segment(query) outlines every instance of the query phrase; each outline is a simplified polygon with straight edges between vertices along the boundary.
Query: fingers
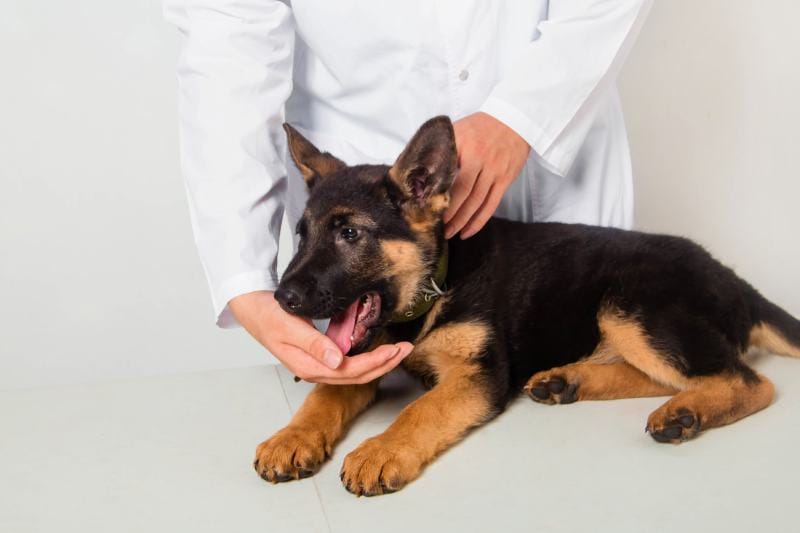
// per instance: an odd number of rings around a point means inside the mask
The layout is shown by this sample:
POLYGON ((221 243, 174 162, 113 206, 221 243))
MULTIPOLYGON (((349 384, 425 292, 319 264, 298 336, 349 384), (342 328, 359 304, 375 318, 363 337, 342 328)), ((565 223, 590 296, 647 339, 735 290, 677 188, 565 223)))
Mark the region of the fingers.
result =
POLYGON ((302 335, 297 335, 298 341, 291 343, 310 355, 315 359, 330 369, 337 369, 342 363, 344 357, 341 351, 335 343, 328 337, 309 324, 309 328, 302 335))
POLYGON ((527 142, 510 127, 486 113, 478 112, 454 122, 455 138, 461 170, 451 189, 451 201, 444 218, 446 224, 445 235, 448 239, 460 232, 463 239, 469 237, 478 232, 497 208, 507 188, 523 167, 531 149, 527 142))
POLYGON ((413 344, 403 342, 396 344, 383 345, 370 352, 346 358, 336 371, 330 369, 302 350, 294 346, 284 345, 279 348, 281 353, 275 355, 298 377, 308 382, 335 384, 356 384, 367 383, 388 372, 398 365, 413 349, 413 344))
POLYGON ((485 167, 481 172, 469 195, 463 202, 457 212, 447 224, 445 231, 445 237, 449 239, 463 229, 483 204, 494 182, 494 177, 488 173, 485 167))
POLYGON ((370 352, 364 353, 348 358, 337 371, 333 379, 339 378, 338 374, 344 374, 343 379, 356 379, 358 383, 365 383, 382 375, 397 366, 413 349, 413 345, 405 342, 392 345, 383 345, 370 352))
POLYGON ((444 220, 448 224, 459 211, 462 205, 470 195, 475 184, 478 179, 481 169, 480 165, 470 159, 462 158, 462 166, 450 190, 450 200, 449 205, 444 214, 444 220))
POLYGON ((315 382, 324 373, 333 371, 318 361, 311 355, 299 348, 285 343, 282 343, 271 349, 272 354, 291 372, 299 379, 311 382, 315 382))
POLYGON ((412 351, 413 345, 404 342, 393 345, 380 346, 371 352, 347 359, 346 365, 341 351, 331 339, 315 329, 309 320, 288 314, 279 307, 271 291, 255 291, 232 300, 232 310, 239 321, 246 327, 247 331, 274 355, 287 368, 300 378, 309 381, 343 384, 364 383, 373 380, 396 366, 412 351))
POLYGON ((460 235, 461 239, 466 239, 477 233, 482 228, 495 212, 503 196, 505 189, 497 184, 494 184, 485 198, 483 203, 467 224, 463 228, 460 235))
POLYGON ((378 367, 359 376, 357 383, 368 383, 375 380, 388 373, 401 363, 411 350, 407 352, 401 350, 398 354, 392 357, 378 367))

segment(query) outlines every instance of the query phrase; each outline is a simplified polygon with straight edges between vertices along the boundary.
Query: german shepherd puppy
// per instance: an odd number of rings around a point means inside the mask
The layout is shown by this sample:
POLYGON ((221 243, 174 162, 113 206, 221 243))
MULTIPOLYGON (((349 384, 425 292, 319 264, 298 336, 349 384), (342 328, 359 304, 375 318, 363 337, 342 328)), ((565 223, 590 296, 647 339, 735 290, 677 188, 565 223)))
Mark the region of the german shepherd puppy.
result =
MULTIPOLYGON (((657 442, 679 443, 707 429, 728 424, 770 405, 774 385, 741 360, 751 345, 800 358, 800 322, 772 303, 693 242, 683 238, 572 224, 515 222, 494 218, 472 239, 444 241, 442 216, 458 166, 452 123, 446 116, 426 121, 391 167, 379 165, 348 166, 330 154, 321 152, 287 124, 290 153, 310 189, 308 205, 298 225, 299 248, 274 295, 286 311, 307 317, 332 319, 328 333, 349 356, 384 342, 412 341, 416 348, 402 363, 405 369, 422 378, 430 390, 404 409, 387 431, 364 442, 344 459, 340 479, 353 494, 371 496, 396 491, 418 476, 424 466, 474 428, 497 416, 522 388, 534 401, 547 404, 667 395, 672 397, 649 416, 646 429, 657 442)), ((348 386, 317 385, 288 425, 258 447, 254 467, 263 478, 274 483, 307 477, 316 472, 351 421, 375 399, 378 382, 348 386)))

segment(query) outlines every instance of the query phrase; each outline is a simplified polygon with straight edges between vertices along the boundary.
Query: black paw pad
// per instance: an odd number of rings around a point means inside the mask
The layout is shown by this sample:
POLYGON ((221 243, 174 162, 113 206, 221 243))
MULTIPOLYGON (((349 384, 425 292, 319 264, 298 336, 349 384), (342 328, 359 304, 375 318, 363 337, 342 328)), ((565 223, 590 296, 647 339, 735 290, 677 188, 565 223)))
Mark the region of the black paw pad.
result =
POLYGON ((534 400, 549 403, 568 404, 577 401, 577 397, 578 383, 570 383, 564 378, 560 376, 551 376, 546 380, 538 381, 528 392, 534 400))
POLYGON ((286 482, 292 480, 293 478, 290 474, 280 473, 276 472, 274 476, 274 481, 279 482, 286 482))
POLYGON ((531 389, 531 394, 535 397, 539 399, 544 400, 549 399, 550 393, 547 387, 540 383, 531 389))
POLYGON ((559 377, 552 377, 546 384, 547 388, 550 392, 554 394, 558 394, 562 392, 566 386, 566 383, 563 378, 559 377))
POLYGON ((681 437, 683 431, 682 427, 678 426, 666 426, 661 431, 656 433, 657 434, 669 440, 677 439, 681 437))
POLYGON ((699 429, 699 423, 697 417, 687 409, 682 409, 672 418, 668 418, 664 423, 663 427, 657 429, 648 427, 647 430, 656 441, 664 443, 679 443, 695 436, 699 429))
POLYGON ((559 395, 559 403, 564 404, 568 404, 577 401, 577 391, 578 387, 577 383, 570 383, 559 395))

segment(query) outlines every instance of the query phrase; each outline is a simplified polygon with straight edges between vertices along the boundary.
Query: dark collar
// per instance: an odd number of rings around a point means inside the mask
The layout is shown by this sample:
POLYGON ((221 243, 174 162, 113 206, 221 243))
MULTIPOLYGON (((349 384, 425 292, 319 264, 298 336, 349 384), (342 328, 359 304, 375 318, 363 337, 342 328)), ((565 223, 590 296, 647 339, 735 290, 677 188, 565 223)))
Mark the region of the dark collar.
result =
POLYGON ((444 295, 448 265, 448 243, 445 241, 442 253, 439 258, 436 271, 433 277, 428 279, 423 288, 415 297, 409 306, 402 310, 394 313, 390 319, 389 323, 398 323, 409 322, 422 316, 430 310, 438 298, 444 295))

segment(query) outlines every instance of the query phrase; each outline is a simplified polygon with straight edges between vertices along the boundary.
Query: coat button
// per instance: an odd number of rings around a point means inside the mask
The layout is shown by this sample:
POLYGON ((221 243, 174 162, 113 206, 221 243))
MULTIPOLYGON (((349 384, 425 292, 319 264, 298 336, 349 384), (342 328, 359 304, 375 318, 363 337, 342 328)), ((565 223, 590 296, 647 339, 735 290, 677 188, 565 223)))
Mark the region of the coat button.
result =
POLYGON ((459 80, 464 81, 466 81, 469 77, 469 71, 465 69, 463 71, 462 69, 458 76, 459 80))

